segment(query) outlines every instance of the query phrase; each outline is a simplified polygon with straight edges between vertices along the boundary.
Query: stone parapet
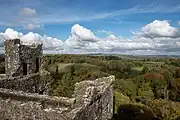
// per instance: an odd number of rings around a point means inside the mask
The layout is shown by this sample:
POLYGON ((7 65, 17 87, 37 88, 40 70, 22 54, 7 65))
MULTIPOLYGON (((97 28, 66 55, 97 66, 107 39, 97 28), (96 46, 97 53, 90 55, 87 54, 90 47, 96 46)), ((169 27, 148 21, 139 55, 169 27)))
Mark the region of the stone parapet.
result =
POLYGON ((70 112, 68 113, 70 117, 71 115, 72 120, 108 120, 112 118, 113 114, 113 86, 112 86, 115 79, 115 77, 113 76, 108 76, 110 77, 105 77, 97 79, 93 81, 89 80, 76 83, 75 87, 74 96, 76 100, 75 108, 70 112))
POLYGON ((113 82, 116 78, 113 76, 108 76, 110 77, 105 77, 94 80, 89 80, 76 83, 73 98, 61 97, 52 96, 35 94, 33 93, 27 93, 22 91, 18 91, 0 88, 0 117, 5 119, 22 120, 30 119, 39 120, 109 120, 113 115, 113 82))

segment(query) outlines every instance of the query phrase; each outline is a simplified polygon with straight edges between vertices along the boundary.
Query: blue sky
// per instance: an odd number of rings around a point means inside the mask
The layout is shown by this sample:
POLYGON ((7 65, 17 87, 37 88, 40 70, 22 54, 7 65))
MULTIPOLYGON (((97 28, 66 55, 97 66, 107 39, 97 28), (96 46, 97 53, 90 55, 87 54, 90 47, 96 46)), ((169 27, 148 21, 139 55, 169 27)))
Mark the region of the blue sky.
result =
POLYGON ((180 0, 124 0, 88 0, 50 0, 1 0, 0 3, 1 18, 0 23, 0 32, 4 32, 8 28, 27 34, 29 32, 37 33, 41 35, 45 35, 49 36, 65 41, 72 35, 72 25, 78 24, 83 27, 89 29, 97 37, 101 38, 105 38, 112 34, 115 36, 125 37, 126 39, 130 39, 134 36, 131 32, 137 32, 141 30, 141 28, 154 21, 155 19, 160 21, 167 20, 171 27, 179 29, 180 13, 180 0))
MULTIPOLYGON (((132 36, 131 31, 136 31, 144 25, 157 19, 160 20, 170 20, 174 26, 178 26, 177 21, 179 20, 180 8, 180 1, 178 0, 124 0, 92 0, 87 1, 83 0, 40 0, 15 0, 17 1, 11 0, 0 0, 0 10, 4 12, 1 13, 2 22, 5 22, 5 24, 9 24, 5 21, 11 22, 17 19, 15 16, 19 13, 20 9, 25 8, 31 8, 36 10, 37 18, 36 17, 38 24, 43 24, 45 30, 39 29, 27 30, 22 28, 21 23, 16 23, 11 27, 18 29, 22 32, 26 32, 31 31, 49 35, 50 36, 56 37, 60 39, 64 39, 68 38, 72 25, 77 23, 90 29, 95 32, 98 30, 103 30, 112 31, 116 35, 128 37, 132 36)), ((5 25, 1 25, 1 31, 5 29, 10 26, 5 25)), ((103 36, 102 34, 99 36, 103 36)))

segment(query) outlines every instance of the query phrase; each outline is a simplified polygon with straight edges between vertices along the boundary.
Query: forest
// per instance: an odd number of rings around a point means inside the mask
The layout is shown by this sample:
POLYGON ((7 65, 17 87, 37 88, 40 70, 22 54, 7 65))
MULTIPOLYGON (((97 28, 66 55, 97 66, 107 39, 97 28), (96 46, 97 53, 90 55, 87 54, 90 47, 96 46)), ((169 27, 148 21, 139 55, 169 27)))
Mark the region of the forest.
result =
MULTIPOLYGON (((49 71, 54 79, 51 83, 52 90, 52 94, 56 96, 61 96, 72 97, 73 92, 75 83, 80 81, 87 80, 94 80, 97 78, 114 75, 116 79, 114 83, 114 95, 115 107, 114 105, 115 114, 113 119, 116 120, 120 119, 121 120, 145 120, 143 119, 152 120, 180 120, 180 59, 176 57, 140 56, 112 55, 79 55, 63 54, 61 55, 44 55, 44 68, 49 71)), ((4 73, 4 59, 5 58, 1 57, 0 62, 0 73, 4 73)))

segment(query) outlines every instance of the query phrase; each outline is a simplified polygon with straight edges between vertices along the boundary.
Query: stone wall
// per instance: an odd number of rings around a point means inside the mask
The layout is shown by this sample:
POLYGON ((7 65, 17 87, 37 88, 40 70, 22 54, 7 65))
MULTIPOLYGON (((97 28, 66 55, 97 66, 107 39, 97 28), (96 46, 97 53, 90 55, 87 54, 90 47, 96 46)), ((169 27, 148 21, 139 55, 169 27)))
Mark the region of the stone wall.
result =
POLYGON ((76 84, 74 96, 76 99, 76 108, 69 113, 67 114, 70 114, 73 120, 109 120, 112 118, 113 114, 113 81, 115 80, 114 76, 111 76, 107 77, 101 78, 94 80, 96 81, 83 81, 79 83, 76 84))
POLYGON ((59 97, 43 95, 21 92, 14 91, 5 89, 0 89, 0 118, 4 118, 2 120, 8 119, 11 120, 28 120, 26 119, 33 120, 108 120, 112 118, 113 114, 113 81, 115 80, 114 76, 110 76, 108 77, 100 78, 93 81, 89 80, 84 81, 77 83, 76 82, 73 98, 59 97))
POLYGON ((20 56, 19 58, 20 52, 20 40, 16 39, 14 40, 7 40, 4 42, 5 54, 5 71, 7 76, 14 76, 19 75, 20 71, 19 70, 20 56))
POLYGON ((21 63, 19 64, 23 65, 23 63, 27 63, 27 73, 29 74, 36 73, 36 60, 38 57, 39 65, 39 72, 42 67, 42 54, 43 54, 42 50, 43 52, 42 48, 42 44, 39 45, 29 46, 25 45, 21 45, 21 50, 20 48, 21 53, 20 57, 21 59, 21 63))
POLYGON ((6 74, 0 74, 0 79, 2 79, 6 78, 6 74))
POLYGON ((21 44, 21 41, 18 39, 14 39, 12 40, 6 40, 4 44, 5 50, 5 67, 6 75, 9 76, 19 76, 24 75, 23 65, 26 64, 27 68, 27 74, 32 74, 37 72, 36 69, 36 60, 38 57, 39 65, 39 71, 42 67, 42 56, 43 52, 42 48, 42 44, 26 45, 21 44))
POLYGON ((33 74, 29 75, 29 74, 25 76, 12 77, 8 77, 2 78, 0 80, 0 88, 10 89, 14 90, 18 90, 26 92, 35 93, 39 93, 44 94, 40 91, 42 91, 46 94, 51 94, 45 91, 51 91, 47 89, 51 89, 48 86, 48 81, 42 80, 41 81, 39 73, 35 73, 37 74, 33 74))
POLYGON ((65 114, 63 114, 72 108, 74 103, 75 99, 71 98, 61 97, 51 97, 46 95, 42 95, 27 93, 21 91, 17 91, 5 89, 0 89, 0 119, 3 120, 68 120, 65 114))

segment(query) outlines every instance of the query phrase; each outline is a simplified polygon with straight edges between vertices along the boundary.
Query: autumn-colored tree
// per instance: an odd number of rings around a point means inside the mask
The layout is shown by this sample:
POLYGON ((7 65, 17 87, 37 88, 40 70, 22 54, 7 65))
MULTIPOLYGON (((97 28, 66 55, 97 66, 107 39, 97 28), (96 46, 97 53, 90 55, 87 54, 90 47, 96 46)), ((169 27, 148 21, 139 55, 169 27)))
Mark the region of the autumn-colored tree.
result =
POLYGON ((166 81, 164 80, 164 76, 158 73, 149 73, 144 75, 144 79, 148 82, 149 80, 151 83, 151 85, 154 95, 155 98, 164 98, 165 97, 164 94, 165 96, 165 91, 164 91, 166 87, 166 81))
POLYGON ((164 80, 164 76, 158 73, 147 73, 149 74, 144 74, 144 79, 150 80, 154 80, 155 79, 163 81, 164 80))

